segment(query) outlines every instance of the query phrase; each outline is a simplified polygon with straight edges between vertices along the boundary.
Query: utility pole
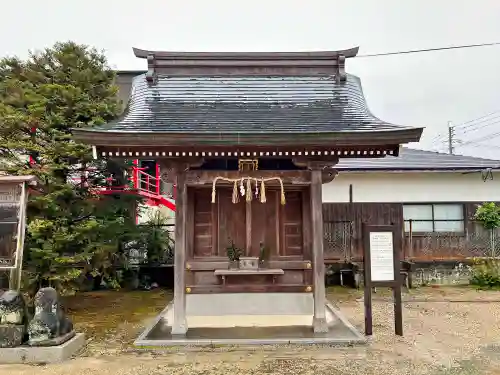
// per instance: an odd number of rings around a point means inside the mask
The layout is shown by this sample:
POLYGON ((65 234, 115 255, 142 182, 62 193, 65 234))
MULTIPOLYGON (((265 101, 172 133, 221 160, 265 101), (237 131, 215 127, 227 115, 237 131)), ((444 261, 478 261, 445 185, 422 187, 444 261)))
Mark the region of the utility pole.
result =
POLYGON ((453 154, 454 152, 454 139, 455 135, 454 128, 451 124, 451 121, 448 121, 448 148, 449 154, 453 154))

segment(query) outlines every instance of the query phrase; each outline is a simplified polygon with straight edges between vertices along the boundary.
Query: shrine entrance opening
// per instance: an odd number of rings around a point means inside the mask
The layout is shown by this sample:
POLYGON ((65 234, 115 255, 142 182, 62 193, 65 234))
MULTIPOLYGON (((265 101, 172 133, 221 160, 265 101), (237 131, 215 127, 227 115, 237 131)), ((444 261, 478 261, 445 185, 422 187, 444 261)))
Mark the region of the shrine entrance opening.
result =
MULTIPOLYGON (((191 271, 185 282, 191 293, 218 292, 238 292, 267 291, 284 292, 288 291, 303 292, 307 286, 311 286, 311 225, 309 195, 307 188, 286 187, 286 204, 280 204, 281 189, 273 188, 266 189, 266 202, 260 202, 258 197, 249 202, 242 199, 235 203, 232 202, 233 187, 217 188, 215 203, 211 203, 212 188, 188 188, 188 227, 193 227, 192 236, 188 234, 188 252, 186 260, 191 271), (219 276, 213 272, 222 268, 222 262, 227 270, 228 250, 232 245, 241 251, 241 258, 250 257, 259 259, 259 270, 268 269, 281 270, 281 274, 273 280, 265 274, 253 274, 241 272, 239 277, 237 273, 223 285, 219 276)), ((243 267, 238 268, 243 271, 243 267)))

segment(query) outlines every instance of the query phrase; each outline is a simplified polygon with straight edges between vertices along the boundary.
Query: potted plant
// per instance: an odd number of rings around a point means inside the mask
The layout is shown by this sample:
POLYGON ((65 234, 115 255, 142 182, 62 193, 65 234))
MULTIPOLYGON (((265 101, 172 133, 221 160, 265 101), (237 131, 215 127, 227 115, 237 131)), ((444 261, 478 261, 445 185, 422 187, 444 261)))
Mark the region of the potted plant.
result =
POLYGON ((235 269, 239 268, 239 264, 240 258, 242 254, 242 250, 236 247, 233 241, 231 239, 230 243, 226 249, 227 255, 229 262, 229 268, 231 269, 235 269))
POLYGON ((259 267, 264 268, 269 268, 269 261, 270 253, 270 249, 267 247, 261 242, 260 244, 259 263, 259 267))

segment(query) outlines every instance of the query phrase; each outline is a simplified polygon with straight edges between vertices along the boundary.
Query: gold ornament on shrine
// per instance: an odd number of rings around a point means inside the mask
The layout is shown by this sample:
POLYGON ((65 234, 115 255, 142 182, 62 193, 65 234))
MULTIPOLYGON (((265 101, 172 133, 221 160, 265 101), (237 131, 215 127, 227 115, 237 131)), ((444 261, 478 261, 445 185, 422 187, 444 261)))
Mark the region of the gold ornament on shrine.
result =
POLYGON ((238 162, 238 170, 241 171, 257 171, 258 169, 258 159, 239 159, 238 162))

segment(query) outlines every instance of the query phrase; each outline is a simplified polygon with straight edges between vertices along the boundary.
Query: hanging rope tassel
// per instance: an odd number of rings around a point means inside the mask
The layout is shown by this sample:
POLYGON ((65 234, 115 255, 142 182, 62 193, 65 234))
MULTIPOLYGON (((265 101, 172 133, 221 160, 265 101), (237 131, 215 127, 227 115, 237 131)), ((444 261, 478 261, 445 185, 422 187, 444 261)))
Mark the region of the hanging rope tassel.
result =
POLYGON ((244 181, 243 177, 240 182, 240 193, 243 198, 245 195, 244 181))
POLYGON ((218 179, 218 177, 214 179, 212 189, 212 202, 210 203, 214 204, 216 199, 216 183, 218 179))
POLYGON ((281 188, 281 205, 285 205, 286 203, 285 194, 282 180, 280 178, 279 180, 281 188))
POLYGON ((266 203, 267 199, 266 198, 265 184, 263 179, 261 180, 260 189, 260 202, 262 203, 266 203))
POLYGON ((239 199, 238 188, 238 182, 239 181, 235 180, 233 186, 232 199, 232 203, 234 204, 238 203, 239 199))
POLYGON ((247 202, 251 202, 252 198, 252 193, 251 182, 250 178, 247 179, 246 190, 246 200, 247 202))

